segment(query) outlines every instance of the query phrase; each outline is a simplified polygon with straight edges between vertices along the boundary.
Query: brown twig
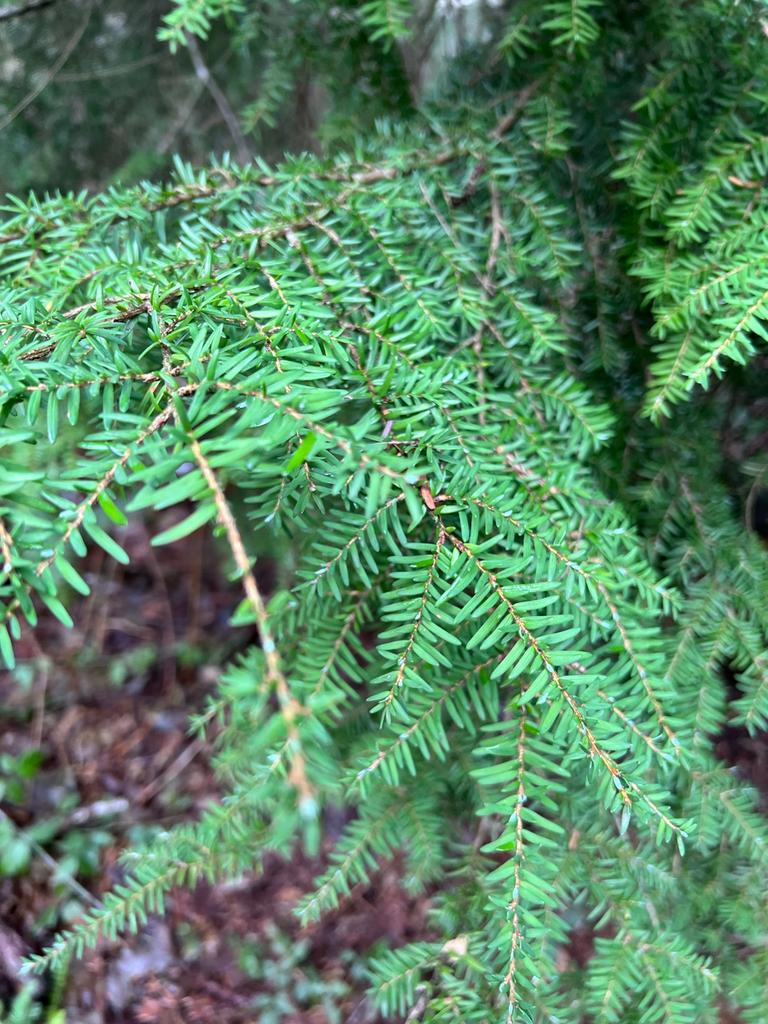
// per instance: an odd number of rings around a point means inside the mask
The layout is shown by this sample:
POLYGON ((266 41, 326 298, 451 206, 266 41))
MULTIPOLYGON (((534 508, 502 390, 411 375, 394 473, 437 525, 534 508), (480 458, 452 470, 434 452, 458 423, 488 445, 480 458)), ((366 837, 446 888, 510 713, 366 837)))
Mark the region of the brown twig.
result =
POLYGON ((243 587, 257 621, 262 649, 267 667, 266 681, 274 685, 285 725, 290 750, 291 768, 288 778, 298 792, 300 809, 308 809, 315 807, 312 787, 306 775, 306 765, 296 720, 305 713, 305 709, 293 695, 280 666, 280 661, 266 606, 258 587, 235 519, 218 479, 206 458, 197 439, 190 435, 191 450, 207 484, 213 493, 219 520, 225 530, 235 563, 241 575, 243 587))
POLYGON ((475 166, 460 196, 456 197, 451 197, 451 206, 455 209, 461 205, 473 196, 478 182, 485 168, 485 158, 481 158, 475 166))
MULTIPOLYGON (((96 69, 91 71, 67 73, 58 76, 58 81, 70 83, 89 81, 118 76, 158 62, 167 58, 167 52, 163 50, 136 60, 119 65, 96 69)), ((48 0, 49 4, 57 0, 48 0)))
POLYGON ((187 766, 203 749, 206 742, 204 737, 198 737, 190 743, 158 777, 141 789, 134 799, 134 805, 140 805, 145 804, 182 772, 187 766))
POLYGON ((498 258, 498 252, 502 236, 505 231, 501 210, 499 190, 496 184, 492 182, 490 187, 491 203, 492 230, 491 239, 485 273, 485 291, 489 293, 493 290, 492 279, 493 271, 498 258))
POLYGON ((2 571, 8 574, 12 569, 12 554, 13 540, 2 519, 0 517, 0 551, 3 561, 2 571))
POLYGON ((500 119, 495 127, 488 135, 491 140, 500 141, 503 137, 514 125, 520 117, 525 106, 538 90, 544 82, 544 78, 539 78, 520 91, 512 108, 505 116, 500 119))
POLYGON ((43 655, 39 660, 40 670, 40 679, 35 688, 35 719, 33 727, 33 745, 38 751, 42 747, 45 713, 45 705, 49 674, 49 659, 43 655))
MULTIPOLYGON (((36 854, 56 877, 66 885, 83 900, 96 908, 102 908, 103 904, 87 890, 68 872, 35 840, 27 836, 27 841, 36 854)), ((13 823, 7 814, 0 809, 0 819, 13 823)))
MULTIPOLYGON (((514 125, 520 117, 525 106, 540 87, 545 79, 541 78, 536 80, 519 92, 512 108, 506 115, 499 120, 493 130, 488 135, 489 140, 499 142, 514 125)), ((485 169, 486 163, 484 156, 476 164, 461 194, 456 197, 452 197, 450 201, 453 208, 457 208, 471 198, 485 169)))

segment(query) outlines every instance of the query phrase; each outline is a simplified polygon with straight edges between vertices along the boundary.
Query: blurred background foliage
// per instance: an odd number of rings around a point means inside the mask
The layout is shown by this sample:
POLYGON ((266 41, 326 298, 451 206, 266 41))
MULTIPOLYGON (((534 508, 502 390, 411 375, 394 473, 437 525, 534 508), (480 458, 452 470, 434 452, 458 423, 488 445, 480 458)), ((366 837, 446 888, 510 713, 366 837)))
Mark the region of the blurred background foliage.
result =
POLYGON ((351 142, 383 115, 405 117, 442 82, 449 60, 459 52, 476 53, 477 71, 482 74, 488 40, 497 39, 510 4, 493 0, 391 0, 385 4, 346 0, 218 0, 179 4, 163 0, 16 0, 0 7, 0 191, 16 193, 79 190, 98 191, 115 184, 167 178, 175 152, 197 165, 228 150, 240 162, 258 156, 271 163, 287 152, 330 150, 351 142), (189 30, 201 32, 186 46, 189 30))

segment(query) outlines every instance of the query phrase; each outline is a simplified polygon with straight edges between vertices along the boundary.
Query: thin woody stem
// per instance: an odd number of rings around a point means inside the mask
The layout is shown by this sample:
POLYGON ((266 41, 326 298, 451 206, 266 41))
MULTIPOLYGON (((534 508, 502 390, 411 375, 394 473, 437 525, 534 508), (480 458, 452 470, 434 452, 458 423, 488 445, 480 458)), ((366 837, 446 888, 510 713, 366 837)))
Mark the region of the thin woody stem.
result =
MULTIPOLYGON (((487 579, 491 587, 507 608, 510 615, 528 644, 532 647, 537 657, 546 669, 551 681, 563 696, 569 708, 579 724, 580 729, 588 741, 590 757, 598 756, 613 778, 620 778, 621 772, 611 757, 601 748, 587 723, 581 708, 564 685, 557 670, 550 665, 537 639, 517 613, 512 602, 504 593, 496 577, 467 546, 464 542, 451 533, 447 535, 455 547, 474 563, 487 579)), ((626 790, 622 788, 621 792, 625 805, 631 802, 626 790)))
POLYGON ((457 681, 446 689, 441 697, 419 716, 407 730, 401 733, 391 745, 381 750, 370 764, 358 772, 357 781, 376 771, 382 762, 397 749, 409 741, 411 736, 419 729, 428 718, 440 710, 451 695, 466 684, 469 679, 482 669, 486 668, 500 660, 501 655, 495 655, 485 661, 474 666, 457 681))
POLYGON ((523 807, 526 799, 524 779, 525 763, 525 735, 526 713, 523 712, 520 721, 520 730, 517 747, 518 758, 517 789, 515 808, 514 888, 512 898, 507 908, 508 917, 511 923, 512 933, 511 938, 509 964, 504 983, 508 990, 508 1001, 507 1024, 512 1024, 519 1001, 515 983, 515 978, 518 956, 518 950, 521 943, 522 935, 519 917, 520 895, 520 871, 522 862, 525 858, 523 842, 523 807))
POLYGON ((416 641, 417 636, 422 623, 430 591, 433 585, 436 569, 440 553, 445 543, 447 534, 442 522, 438 522, 438 531, 433 555, 423 590, 421 601, 405 650, 399 659, 396 677, 383 704, 389 715, 389 707, 395 699, 396 692, 403 684, 406 672, 408 657, 416 641))
MULTIPOLYGON (((4 129, 9 124, 32 103, 54 78, 69 58, 80 41, 87 27, 91 16, 92 8, 91 3, 87 4, 83 18, 53 66, 43 75, 31 91, 9 112, 0 121, 0 130, 4 129)), ((4 7, 5 20, 21 11, 9 11, 4 7)))
POLYGON ((0 517, 0 552, 3 562, 2 571, 6 573, 10 572, 12 568, 12 554, 13 540, 3 520, 0 517))
POLYGON ((267 667, 266 681, 274 685, 287 733, 291 762, 289 780, 295 787, 299 795, 299 806, 307 809, 314 805, 313 789, 306 775, 306 763, 296 722, 307 711, 293 695, 281 668, 279 656, 266 606, 257 584, 234 516, 217 477, 204 455, 198 440, 189 434, 191 450, 206 482, 213 493, 219 520, 224 527, 236 566, 241 574, 243 588, 254 612, 259 629, 260 640, 267 667))

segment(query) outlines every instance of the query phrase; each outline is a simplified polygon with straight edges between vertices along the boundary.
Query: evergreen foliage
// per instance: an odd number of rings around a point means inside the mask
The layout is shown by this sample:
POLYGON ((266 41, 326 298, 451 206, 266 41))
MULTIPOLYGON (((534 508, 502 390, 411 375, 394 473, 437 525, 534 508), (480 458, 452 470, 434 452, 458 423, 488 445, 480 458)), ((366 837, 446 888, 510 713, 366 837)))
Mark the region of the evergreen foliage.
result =
MULTIPOLYGON (((199 173, 180 162, 172 185, 10 202, 1 232, 2 442, 3 657, 11 665, 21 615, 34 624, 40 602, 67 623, 66 590, 88 591, 76 564, 91 542, 122 562, 127 558, 108 526, 144 509, 183 506, 183 518, 154 541, 167 544, 207 524, 225 539, 245 595, 233 621, 256 623, 260 641, 228 668, 216 700, 195 726, 219 720, 218 766, 231 794, 219 805, 126 858, 131 879, 37 962, 45 966, 160 909, 170 886, 252 871, 267 850, 318 849, 325 807, 355 811, 324 872, 299 912, 314 921, 399 850, 406 886, 434 891, 434 939, 389 952, 370 966, 382 1012, 439 1020, 715 1022, 723 1004, 750 1024, 767 1020, 768 830, 749 789, 714 757, 713 740, 726 719, 757 731, 768 722, 766 553, 742 520, 738 501, 760 483, 766 287, 761 247, 768 70, 764 5, 754 0, 624 3, 556 0, 511 6, 490 73, 460 75, 449 103, 406 125, 383 124, 346 154, 238 169, 227 159, 199 173), (264 598, 246 549, 254 529, 286 539, 291 587, 264 598), (70 441, 72 465, 55 474, 28 468, 25 445, 54 446, 61 430, 70 441), (571 932, 587 924, 597 936, 585 966, 562 963, 571 932)), ((223 6, 184 1, 187 17, 223 6)), ((374 3, 371 18, 403 6, 374 3)))

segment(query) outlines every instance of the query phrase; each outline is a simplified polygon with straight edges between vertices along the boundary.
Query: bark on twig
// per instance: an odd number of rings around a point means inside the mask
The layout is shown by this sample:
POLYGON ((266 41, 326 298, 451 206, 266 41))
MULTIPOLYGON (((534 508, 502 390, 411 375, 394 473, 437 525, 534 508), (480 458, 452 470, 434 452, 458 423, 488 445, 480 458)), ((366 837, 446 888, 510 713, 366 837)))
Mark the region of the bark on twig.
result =
POLYGON ((219 520, 225 529, 231 552, 241 577, 243 588, 253 611, 258 625, 261 645, 267 668, 267 682, 272 683, 276 691, 291 753, 291 767, 287 779, 297 789, 300 811, 308 812, 314 805, 313 789, 306 775, 306 761, 301 745, 297 721, 306 711, 293 695, 280 665, 280 659, 267 608, 257 584, 236 522, 218 479, 205 456, 197 439, 190 434, 191 450, 205 480, 213 493, 219 520))
POLYGON ((416 988, 414 993, 418 998, 416 1002, 409 1012, 405 1020, 405 1024, 416 1024, 420 1021, 426 1010, 428 1003, 428 995, 426 986, 421 985, 416 988))
POLYGON ((499 141, 514 125, 521 115, 525 106, 543 84, 544 79, 540 78, 532 82, 528 86, 521 90, 512 108, 508 114, 501 118, 489 136, 491 139, 499 141))

